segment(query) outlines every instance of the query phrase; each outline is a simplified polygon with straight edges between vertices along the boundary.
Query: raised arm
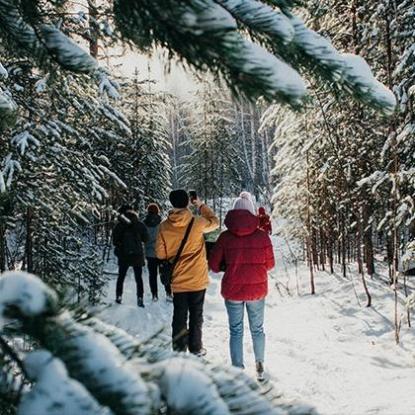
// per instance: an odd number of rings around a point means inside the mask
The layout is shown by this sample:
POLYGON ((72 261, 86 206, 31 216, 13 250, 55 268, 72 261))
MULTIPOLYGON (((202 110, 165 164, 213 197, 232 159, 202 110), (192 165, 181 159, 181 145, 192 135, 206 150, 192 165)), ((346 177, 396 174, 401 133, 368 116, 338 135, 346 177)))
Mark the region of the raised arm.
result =
POLYGON ((200 220, 202 224, 203 232, 206 233, 210 232, 218 228, 219 226, 219 220, 212 209, 210 208, 205 204, 200 204, 198 207, 201 215, 200 220))

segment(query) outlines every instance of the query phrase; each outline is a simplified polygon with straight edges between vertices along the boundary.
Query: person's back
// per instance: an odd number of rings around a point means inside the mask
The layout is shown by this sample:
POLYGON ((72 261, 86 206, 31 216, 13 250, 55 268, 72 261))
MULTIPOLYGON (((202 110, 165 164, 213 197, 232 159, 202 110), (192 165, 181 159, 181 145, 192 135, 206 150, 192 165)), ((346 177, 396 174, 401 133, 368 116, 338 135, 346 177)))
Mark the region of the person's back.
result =
MULTIPOLYGON (((216 229, 219 225, 219 221, 211 209, 199 201, 199 198, 191 202, 199 209, 201 216, 195 217, 187 240, 180 257, 173 271, 171 288, 173 293, 174 312, 173 317, 173 346, 176 350, 185 351, 188 347, 190 352, 197 354, 201 352, 202 345, 201 340, 201 334, 203 307, 205 291, 209 283, 207 261, 203 234, 216 229), (189 316, 189 329, 187 329, 187 320, 189 316)), ((170 193, 170 200, 174 208, 169 214, 167 219, 161 223, 156 244, 156 255, 161 260, 171 260, 176 256, 187 229, 192 220, 193 216, 188 208, 189 200, 187 193, 182 190, 176 190, 170 193)))
POLYGON ((124 262, 129 264, 131 266, 137 265, 142 266, 144 265, 144 255, 142 242, 146 242, 148 237, 147 235, 147 231, 144 224, 139 221, 137 213, 132 210, 127 210, 120 215, 117 223, 113 231, 113 243, 115 247, 117 257, 124 262))
POLYGON ((122 298, 124 281, 129 267, 133 267, 137 286, 137 303, 140 308, 144 306, 143 300, 144 290, 142 280, 142 268, 144 264, 144 254, 143 243, 147 242, 148 238, 147 228, 143 223, 139 221, 137 213, 133 211, 131 207, 125 205, 120 210, 120 215, 117 223, 113 231, 113 243, 115 248, 114 252, 118 258, 119 272, 116 287, 116 302, 121 304, 122 298))
POLYGON ((216 262, 221 255, 226 259, 226 270, 222 282, 222 294, 225 299, 240 301, 254 301, 265 297, 267 293, 268 281, 267 271, 274 266, 274 257, 271 243, 268 235, 258 228, 258 219, 247 210, 230 210, 225 219, 225 224, 228 230, 222 233, 217 241, 217 245, 209 259, 209 264, 213 271, 219 272, 221 264, 216 262))
POLYGON ((226 267, 222 282, 221 293, 225 300, 225 304, 228 315, 230 334, 230 353, 233 366, 244 368, 243 355, 244 310, 246 307, 253 343, 258 377, 259 381, 264 379, 264 369, 265 337, 263 328, 265 301, 268 289, 268 281, 267 271, 274 267, 274 255, 271 241, 268 234, 258 228, 259 224, 252 201, 247 192, 243 192, 235 201, 233 208, 227 215, 225 219, 225 225, 229 229, 221 234, 209 258, 209 266, 215 272, 220 272, 222 267, 226 267))
POLYGON ((271 222, 270 217, 267 213, 266 215, 265 208, 261 206, 258 210, 259 225, 259 229, 260 229, 270 235, 272 234, 272 226, 271 222))

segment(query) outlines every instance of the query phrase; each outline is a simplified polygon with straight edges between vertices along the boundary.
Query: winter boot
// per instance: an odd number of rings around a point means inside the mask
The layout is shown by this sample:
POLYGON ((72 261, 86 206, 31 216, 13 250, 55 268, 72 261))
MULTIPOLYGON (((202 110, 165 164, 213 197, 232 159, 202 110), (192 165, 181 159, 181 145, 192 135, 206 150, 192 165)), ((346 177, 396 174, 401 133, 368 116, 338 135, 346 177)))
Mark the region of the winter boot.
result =
POLYGON ((143 298, 139 297, 137 300, 137 303, 138 307, 144 308, 145 307, 143 302, 143 298))
POLYGON ((194 353, 192 353, 198 357, 202 357, 206 356, 207 352, 208 351, 204 348, 201 348, 198 352, 194 353))
POLYGON ((263 382, 265 380, 264 367, 263 362, 259 361, 257 362, 256 363, 256 367, 257 379, 259 382, 263 382))
POLYGON ((122 297, 121 296, 117 296, 115 301, 117 302, 115 303, 121 304, 122 302, 122 297))
POLYGON ((152 297, 152 301, 155 302, 159 301, 158 300, 158 296, 157 295, 153 295, 152 297))

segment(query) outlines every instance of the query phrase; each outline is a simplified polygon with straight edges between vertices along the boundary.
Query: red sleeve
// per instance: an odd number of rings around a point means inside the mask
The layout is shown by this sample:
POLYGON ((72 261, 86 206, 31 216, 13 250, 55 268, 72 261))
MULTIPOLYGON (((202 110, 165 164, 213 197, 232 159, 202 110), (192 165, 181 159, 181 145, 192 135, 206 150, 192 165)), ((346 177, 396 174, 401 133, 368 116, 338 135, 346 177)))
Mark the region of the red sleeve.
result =
POLYGON ((266 249, 265 253, 266 265, 267 270, 271 270, 275 266, 275 262, 273 246, 271 240, 267 234, 266 236, 268 241, 267 242, 266 249))
POLYGON ((223 238, 224 240, 223 234, 221 234, 215 244, 209 256, 208 263, 211 270, 216 273, 220 272, 220 267, 221 263, 224 259, 224 247, 223 238))

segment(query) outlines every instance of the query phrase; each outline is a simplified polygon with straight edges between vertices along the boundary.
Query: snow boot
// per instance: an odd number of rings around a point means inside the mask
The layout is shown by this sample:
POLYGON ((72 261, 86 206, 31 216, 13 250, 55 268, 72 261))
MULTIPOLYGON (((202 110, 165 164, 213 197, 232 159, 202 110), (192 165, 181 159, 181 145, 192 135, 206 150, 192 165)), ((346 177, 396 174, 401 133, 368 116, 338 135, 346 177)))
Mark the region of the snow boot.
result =
POLYGON ((116 301, 117 304, 121 304, 122 302, 122 297, 121 296, 117 296, 115 301, 116 301))
POLYGON ((208 351, 204 348, 201 348, 198 352, 192 353, 198 357, 202 357, 206 356, 207 352, 208 351))
POLYGON ((138 307, 144 308, 145 307, 143 302, 143 298, 139 297, 137 300, 137 303, 138 307))
POLYGON ((261 382, 265 381, 265 376, 263 362, 259 361, 257 362, 256 363, 256 367, 257 379, 260 383, 261 382))

